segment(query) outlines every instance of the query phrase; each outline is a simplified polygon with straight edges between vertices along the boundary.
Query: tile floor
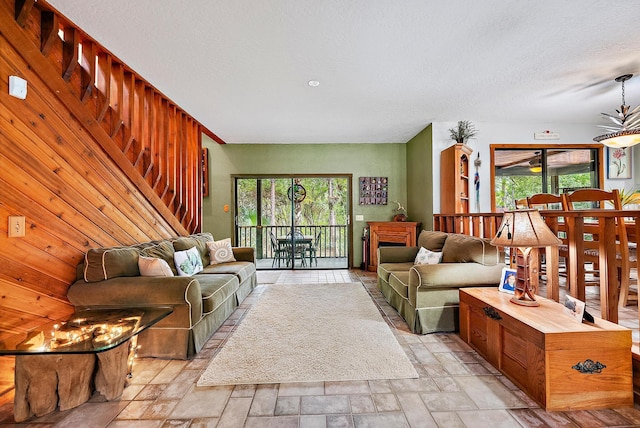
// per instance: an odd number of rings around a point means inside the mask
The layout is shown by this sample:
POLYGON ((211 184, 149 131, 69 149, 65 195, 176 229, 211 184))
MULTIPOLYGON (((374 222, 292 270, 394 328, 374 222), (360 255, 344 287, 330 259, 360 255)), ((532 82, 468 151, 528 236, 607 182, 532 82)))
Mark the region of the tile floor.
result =
MULTIPOLYGON (((355 427, 620 427, 640 426, 640 407, 590 411, 548 412, 541 409, 522 392, 473 351, 454 334, 413 335, 394 309, 388 306, 377 289, 375 275, 357 270, 335 270, 331 271, 284 271, 279 275, 263 276, 279 282, 309 283, 361 281, 369 291, 420 375, 419 379, 380 381, 331 382, 205 387, 196 387, 195 383, 214 355, 268 285, 262 283, 232 315, 208 342, 205 348, 191 361, 139 359, 134 367, 134 376, 119 402, 102 402, 96 398, 75 409, 31 420, 20 426, 39 427, 355 427)), ((18 426, 12 423, 12 402, 0 405, 0 427, 18 426)), ((620 319, 637 328, 637 306, 621 311, 620 319)))

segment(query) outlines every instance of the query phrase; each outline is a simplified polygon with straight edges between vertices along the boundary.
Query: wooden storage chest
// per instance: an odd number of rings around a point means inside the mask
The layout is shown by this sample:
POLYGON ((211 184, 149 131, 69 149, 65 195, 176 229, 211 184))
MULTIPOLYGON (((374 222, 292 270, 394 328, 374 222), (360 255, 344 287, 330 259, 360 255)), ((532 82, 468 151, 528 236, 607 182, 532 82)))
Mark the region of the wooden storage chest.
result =
POLYGON ((563 312, 563 305, 536 295, 540 307, 524 307, 509 302, 511 295, 500 292, 495 288, 460 288, 460 333, 462 338, 499 370, 522 389, 542 407, 552 411, 633 406, 631 338, 631 330, 598 318, 592 323, 577 323, 563 312))

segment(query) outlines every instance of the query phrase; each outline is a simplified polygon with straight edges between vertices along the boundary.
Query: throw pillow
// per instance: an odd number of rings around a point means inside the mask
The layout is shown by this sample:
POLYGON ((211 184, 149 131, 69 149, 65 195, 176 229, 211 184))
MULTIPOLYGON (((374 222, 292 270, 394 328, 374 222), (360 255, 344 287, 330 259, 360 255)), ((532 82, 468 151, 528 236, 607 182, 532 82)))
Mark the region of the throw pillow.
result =
POLYGON ((168 263, 163 259, 151 257, 140 256, 138 262, 140 272, 141 276, 164 277, 173 277, 174 275, 168 263))
POLYGON ((139 276, 139 270, 137 261, 139 252, 136 248, 128 247, 111 247, 107 248, 101 248, 89 249, 85 255, 84 274, 84 278, 86 282, 96 282, 117 277, 128 277, 139 276))
POLYGON ((171 242, 166 240, 151 244, 140 251, 140 255, 148 257, 152 257, 159 258, 165 260, 172 270, 174 276, 178 275, 178 272, 175 266, 175 260, 174 255, 175 251, 171 242))
POLYGON ((196 246, 189 249, 182 251, 178 251, 174 253, 175 266, 178 272, 178 276, 190 276, 199 272, 203 269, 203 264, 196 246))
POLYGON ((209 242, 208 241, 207 245, 209 249, 210 260, 211 258, 210 264, 218 264, 226 262, 231 262, 236 261, 232 250, 231 241, 230 237, 222 240, 209 242))
POLYGON ((433 264, 437 264, 441 262, 442 256, 442 252, 435 252, 428 250, 423 247, 421 247, 418 253, 414 262, 415 265, 433 264))

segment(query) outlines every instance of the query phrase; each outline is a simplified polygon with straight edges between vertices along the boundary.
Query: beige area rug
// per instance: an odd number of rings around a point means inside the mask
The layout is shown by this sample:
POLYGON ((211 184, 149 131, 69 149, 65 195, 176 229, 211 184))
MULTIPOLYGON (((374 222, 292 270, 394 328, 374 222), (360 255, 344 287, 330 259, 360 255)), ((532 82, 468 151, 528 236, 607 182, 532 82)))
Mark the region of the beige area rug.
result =
POLYGON ((257 283, 260 284, 273 284, 277 282, 281 274, 280 272, 266 271, 258 271, 256 272, 257 276, 257 283))
POLYGON ((300 382, 418 378, 418 374, 382 317, 363 285, 359 283, 334 283, 330 284, 277 284, 269 285, 257 302, 250 310, 198 381, 198 386, 300 382))

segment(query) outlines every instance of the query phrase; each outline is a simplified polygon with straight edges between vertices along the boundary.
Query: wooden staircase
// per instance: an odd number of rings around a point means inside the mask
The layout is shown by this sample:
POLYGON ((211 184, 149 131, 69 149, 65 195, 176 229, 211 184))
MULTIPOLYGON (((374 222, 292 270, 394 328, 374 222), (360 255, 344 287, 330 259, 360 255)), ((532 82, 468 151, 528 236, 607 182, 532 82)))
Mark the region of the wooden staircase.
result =
POLYGON ((223 145, 222 140, 190 116, 138 74, 44 1, 28 0, 2 0, 0 7, 9 9, 0 14, 1 32, 10 33, 15 48, 30 64, 38 66, 36 72, 99 143, 102 148, 118 165, 137 191, 141 193, 178 233, 193 233, 201 230, 202 173, 202 133, 223 145), (9 19, 10 15, 16 18, 12 23, 9 19))

